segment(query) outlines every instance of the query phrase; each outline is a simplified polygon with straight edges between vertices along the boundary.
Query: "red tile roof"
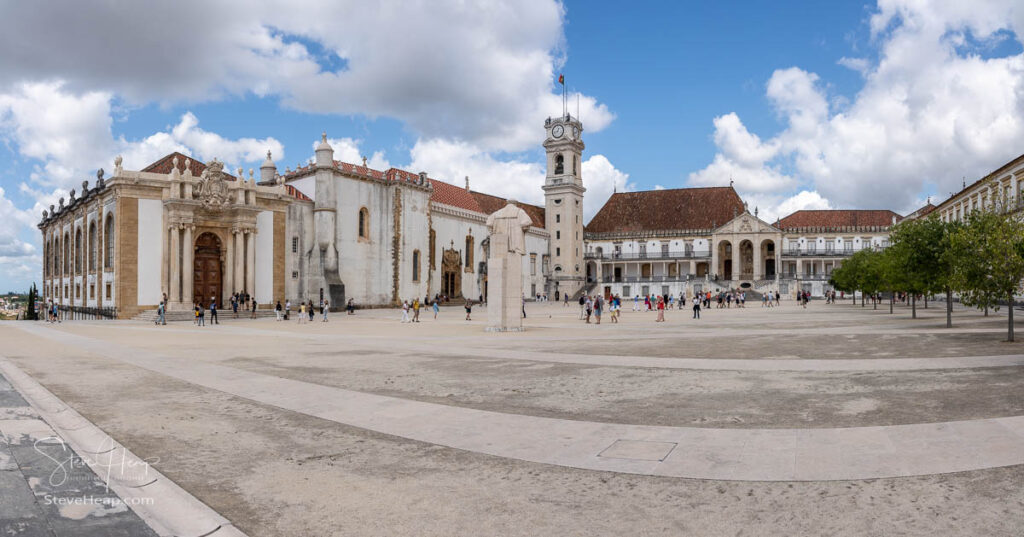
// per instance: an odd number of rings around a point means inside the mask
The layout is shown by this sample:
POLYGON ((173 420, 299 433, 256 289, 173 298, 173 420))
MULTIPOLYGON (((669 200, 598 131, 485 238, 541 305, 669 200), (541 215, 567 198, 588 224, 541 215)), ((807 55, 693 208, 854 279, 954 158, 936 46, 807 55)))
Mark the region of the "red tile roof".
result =
POLYGON ((686 188, 617 193, 613 194, 586 226, 585 231, 589 233, 622 233, 654 231, 711 229, 723 225, 745 210, 742 201, 734 189, 729 187, 686 188))
MULTIPOLYGON (((471 191, 472 196, 476 199, 483 213, 488 215, 499 210, 507 204, 507 199, 474 191, 471 191)), ((517 201, 516 206, 522 208, 532 220, 532 227, 545 228, 545 208, 535 205, 523 203, 517 201)))
POLYGON ((314 201, 296 188, 290 185, 285 185, 287 193, 297 199, 305 201, 314 201))
POLYGON ((439 203, 456 207, 466 210, 482 213, 483 211, 476 198, 472 193, 464 188, 460 187, 441 181, 432 178, 430 182, 433 187, 434 191, 431 197, 431 202, 439 203))
MULTIPOLYGON (((180 173, 184 173, 185 169, 185 161, 191 160, 190 167, 193 176, 199 177, 206 168, 206 164, 196 159, 178 152, 173 152, 158 160, 141 170, 143 172, 162 174, 169 174, 173 167, 173 158, 178 157, 178 169, 180 173)), ((228 180, 235 180, 236 177, 225 171, 225 175, 228 180)))
POLYGON ((888 227, 892 225, 894 220, 898 222, 902 217, 893 211, 887 210, 799 210, 780 220, 776 226, 783 230, 795 228, 823 228, 830 229, 843 228, 888 227))

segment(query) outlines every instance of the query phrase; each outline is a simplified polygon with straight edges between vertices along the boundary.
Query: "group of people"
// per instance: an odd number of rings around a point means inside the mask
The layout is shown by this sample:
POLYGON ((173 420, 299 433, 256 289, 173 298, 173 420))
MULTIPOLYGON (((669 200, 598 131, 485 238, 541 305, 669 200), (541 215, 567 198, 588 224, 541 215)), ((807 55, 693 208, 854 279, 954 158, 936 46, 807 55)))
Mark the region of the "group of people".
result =
MULTIPOLYGON (((607 298, 600 295, 583 295, 578 299, 579 309, 579 318, 589 324, 592 318, 596 318, 596 324, 600 324, 602 313, 606 306, 611 313, 612 322, 618 323, 621 310, 621 297, 613 294, 607 298)), ((657 311, 656 322, 665 322, 665 310, 682 309, 687 305, 687 296, 681 292, 677 296, 669 294, 659 295, 634 295, 632 311, 657 311)), ((739 308, 744 308, 748 292, 741 290, 723 291, 714 294, 709 291, 696 294, 691 300, 694 319, 700 319, 702 309, 710 308, 713 301, 717 308, 730 308, 734 305, 739 308)), ((762 307, 776 307, 780 305, 781 294, 777 291, 762 294, 762 307)), ((809 293, 802 292, 797 298, 806 308, 806 302, 809 298, 809 293)), ((567 296, 564 305, 569 305, 567 296)))
MULTIPOLYGON (((302 324, 313 321, 315 317, 315 306, 311 299, 299 303, 297 318, 298 324, 302 324)), ((284 305, 278 300, 275 306, 275 315, 277 321, 286 321, 290 318, 292 303, 286 299, 284 305)), ((330 303, 328 299, 322 299, 319 305, 322 322, 327 322, 330 303)))
MULTIPOLYGON (((401 323, 407 323, 420 322, 420 311, 429 305, 432 310, 434 319, 437 319, 442 300, 446 301, 449 299, 437 293, 433 299, 426 295, 421 302, 417 297, 410 301, 405 299, 401 307, 402 314, 401 323)), ((471 320, 470 316, 472 307, 472 301, 467 298, 465 302, 466 316, 466 321, 471 320)))
POLYGON ((580 312, 580 319, 585 320, 587 324, 591 324, 591 318, 594 318, 596 324, 601 324, 603 311, 607 308, 610 314, 610 319, 612 323, 618 323, 621 310, 621 298, 617 295, 612 295, 606 299, 600 295, 584 295, 579 298, 580 312))

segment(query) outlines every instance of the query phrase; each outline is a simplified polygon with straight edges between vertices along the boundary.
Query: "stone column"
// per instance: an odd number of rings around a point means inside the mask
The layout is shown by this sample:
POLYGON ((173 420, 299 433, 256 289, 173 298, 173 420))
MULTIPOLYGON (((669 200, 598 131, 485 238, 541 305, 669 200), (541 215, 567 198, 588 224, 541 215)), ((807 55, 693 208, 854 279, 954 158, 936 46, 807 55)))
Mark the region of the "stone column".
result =
POLYGON ((232 231, 235 250, 233 261, 233 265, 231 269, 234 273, 233 279, 237 288, 236 291, 243 291, 251 294, 251 289, 247 288, 244 274, 245 254, 244 230, 235 229, 232 231))
POLYGON ((801 279, 803 274, 802 269, 802 260, 798 258, 796 261, 796 271, 797 279, 801 279))
MULTIPOLYGON (((226 258, 224 268, 224 291, 226 295, 230 297, 236 290, 234 287, 234 250, 235 234, 238 230, 232 229, 231 234, 227 236, 226 253, 226 258)), ((226 301, 224 305, 230 305, 226 301)))
MULTIPOLYGON (((246 235, 246 265, 245 270, 246 276, 246 286, 249 293, 255 297, 255 239, 256 229, 249 229, 246 235)), ((262 297, 265 301, 267 297, 262 297)))
POLYGON ((181 271, 180 233, 179 224, 172 224, 168 226, 168 232, 170 237, 169 260, 169 268, 168 301, 176 305, 181 305, 182 301, 181 296, 181 271))
POLYGON ((719 245, 717 241, 710 241, 711 249, 711 260, 710 265, 708 268, 708 274, 712 280, 719 272, 719 260, 718 255, 719 249, 719 245))
POLYGON ((753 250, 753 262, 752 279, 756 281, 763 278, 763 273, 761 249, 762 245, 760 244, 753 244, 752 240, 753 250))
POLYGON ((194 277, 194 255, 195 247, 193 241, 193 237, 194 225, 186 225, 184 228, 184 240, 182 245, 183 251, 182 272, 183 276, 182 295, 182 301, 188 308, 192 308, 194 297, 193 291, 194 277))

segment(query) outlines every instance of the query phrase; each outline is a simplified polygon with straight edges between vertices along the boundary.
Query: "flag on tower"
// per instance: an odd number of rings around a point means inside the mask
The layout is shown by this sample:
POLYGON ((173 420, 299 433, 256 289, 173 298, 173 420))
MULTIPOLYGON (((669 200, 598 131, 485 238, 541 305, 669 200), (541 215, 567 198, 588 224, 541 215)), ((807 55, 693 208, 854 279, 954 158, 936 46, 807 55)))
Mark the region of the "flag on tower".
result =
POLYGON ((560 75, 558 81, 560 84, 564 85, 564 74, 559 73, 561 74, 560 75))

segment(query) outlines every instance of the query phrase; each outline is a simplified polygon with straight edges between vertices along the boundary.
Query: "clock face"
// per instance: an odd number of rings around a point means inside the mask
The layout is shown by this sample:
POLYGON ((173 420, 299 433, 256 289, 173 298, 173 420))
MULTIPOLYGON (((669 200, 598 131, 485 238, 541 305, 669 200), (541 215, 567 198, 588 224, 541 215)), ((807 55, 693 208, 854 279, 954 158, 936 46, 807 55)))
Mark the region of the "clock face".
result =
POLYGON ((573 138, 578 138, 579 136, 579 128, 575 126, 573 128, 573 138))
POLYGON ((552 135, 556 138, 561 138, 564 132, 564 129, 562 125, 557 125, 552 128, 552 135))

